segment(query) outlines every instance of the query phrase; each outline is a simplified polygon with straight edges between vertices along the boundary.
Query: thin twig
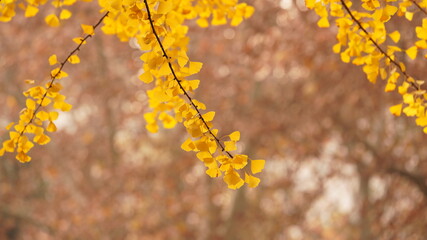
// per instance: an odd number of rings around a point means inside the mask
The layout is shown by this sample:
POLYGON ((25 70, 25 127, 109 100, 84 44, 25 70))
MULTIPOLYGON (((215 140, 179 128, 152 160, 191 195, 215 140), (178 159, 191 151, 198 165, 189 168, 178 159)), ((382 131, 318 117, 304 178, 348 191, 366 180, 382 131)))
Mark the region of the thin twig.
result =
MULTIPOLYGON (((40 102, 34 111, 34 112, 28 123, 27 122, 23 129, 20 133, 16 143, 19 144, 19 141, 21 137, 25 132, 28 126, 32 123, 35 118, 36 114, 42 106, 42 104, 47 95, 49 91, 53 86, 53 84, 59 75, 61 74, 62 70, 68 61, 71 56, 75 53, 80 50, 80 48, 85 42, 88 38, 92 37, 92 34, 87 34, 83 39, 82 37, 81 41, 74 50, 71 51, 68 55, 60 64, 59 70, 53 75, 51 75, 51 79, 47 88, 43 96, 41 97, 40 102)), ((94 30, 100 25, 104 18, 108 16, 109 12, 107 11, 93 27, 94 30)))
POLYGON ((54 235, 55 233, 55 229, 47 224, 46 224, 41 221, 37 219, 32 217, 23 211, 16 211, 10 210, 11 206, 4 205, 6 206, 0 206, 0 215, 3 215, 2 218, 7 217, 22 221, 40 229, 41 230, 50 235, 54 235))
POLYGON ((410 77, 408 73, 403 69, 399 63, 392 59, 392 57, 383 50, 376 41, 372 39, 372 38, 368 32, 362 25, 360 21, 358 21, 349 8, 346 4, 344 0, 340 0, 345 9, 348 13, 352 19, 359 27, 368 37, 368 38, 376 47, 382 54, 386 56, 387 59, 397 67, 402 74, 406 77, 405 81, 409 83, 411 86, 417 90, 420 90, 420 87, 418 86, 413 82, 408 80, 410 77))
POLYGON ((193 101, 193 100, 187 92, 183 87, 180 80, 177 77, 174 70, 169 57, 166 52, 162 43, 155 29, 151 15, 151 13, 148 5, 147 0, 144 0, 145 5, 147 10, 148 18, 150 25, 158 43, 159 44, 162 51, 164 57, 168 63, 169 68, 173 76, 175 81, 176 81, 186 97, 189 101, 192 106, 196 111, 198 114, 199 118, 203 123, 208 130, 209 133, 214 139, 220 147, 222 151, 226 153, 230 158, 233 158, 233 155, 229 152, 225 150, 225 148, 217 137, 215 136, 200 112, 199 108, 197 106, 193 101))
POLYGON ((417 6, 417 8, 425 14, 427 15, 427 11, 420 6, 415 0, 411 0, 412 3, 417 6))

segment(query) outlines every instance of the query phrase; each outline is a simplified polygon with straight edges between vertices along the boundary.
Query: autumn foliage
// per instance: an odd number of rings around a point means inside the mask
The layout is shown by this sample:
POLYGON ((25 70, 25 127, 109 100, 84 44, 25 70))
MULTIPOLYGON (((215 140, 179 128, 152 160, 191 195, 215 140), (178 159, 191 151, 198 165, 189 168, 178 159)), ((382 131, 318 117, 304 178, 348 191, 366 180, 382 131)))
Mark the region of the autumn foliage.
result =
MULTIPOLYGON (((57 55, 49 56, 49 65, 60 65, 50 72, 51 80, 44 86, 33 87, 23 93, 27 97, 26 108, 22 110, 18 123, 12 122, 6 127, 10 132, 10 139, 3 142, 3 146, 0 150, 0 156, 7 152, 16 152, 16 159, 22 162, 29 162, 31 158, 28 153, 35 143, 45 145, 50 141, 50 137, 44 133, 57 131, 54 122, 58 117, 56 110, 43 110, 49 107, 63 111, 69 111, 72 106, 65 101, 66 97, 59 93, 63 86, 57 81, 69 75, 63 69, 66 63, 76 64, 81 63, 77 53, 85 42, 95 34, 94 30, 103 22, 102 30, 106 34, 114 34, 122 41, 129 41, 134 38, 143 53, 140 58, 144 63, 141 69, 140 80, 148 84, 154 82, 155 86, 147 92, 152 112, 144 114, 147 130, 154 133, 158 131, 159 122, 166 128, 173 128, 178 121, 185 126, 190 136, 181 147, 186 151, 194 151, 208 169, 206 173, 213 178, 222 176, 228 187, 233 189, 240 188, 245 182, 251 187, 256 187, 261 180, 251 174, 260 173, 264 166, 264 160, 250 160, 247 155, 237 154, 233 156, 230 152, 237 150, 236 145, 240 138, 240 132, 236 131, 226 137, 229 141, 220 141, 217 129, 213 129, 212 121, 215 115, 213 111, 202 113, 206 108, 204 104, 189 95, 199 87, 199 80, 187 80, 188 77, 201 71, 202 63, 190 61, 186 53, 188 46, 187 28, 184 24, 184 20, 197 18, 198 25, 202 27, 209 26, 207 19, 211 18, 212 25, 226 24, 228 19, 231 25, 236 26, 244 19, 252 16, 253 8, 244 3, 240 4, 236 1, 213 2, 203 1, 192 3, 192 1, 136 1, 99 1, 100 11, 103 15, 97 24, 91 25, 81 24, 84 36, 73 38, 77 46, 62 62, 58 62, 57 55), (249 161, 250 171, 244 169, 244 181, 238 171, 246 167, 249 161), (31 139, 28 134, 35 135, 31 139)), ((61 10, 59 16, 52 14, 45 16, 45 22, 52 27, 58 27, 61 19, 69 19, 71 12, 61 7, 74 4, 75 1, 69 2, 53 1, 53 5, 61 10)), ((3 3, 1 21, 10 21, 15 14, 15 1, 3 3)), ((39 3, 29 3, 25 6, 25 17, 32 17, 37 15, 39 3)))
MULTIPOLYGON (((405 0, 401 1, 382 1, 374 0, 362 1, 359 6, 351 1, 339 0, 323 1, 307 0, 307 7, 314 10, 321 18, 317 23, 320 28, 330 27, 328 16, 336 18, 335 22, 338 28, 337 37, 338 42, 333 47, 333 51, 340 55, 342 62, 349 62, 362 67, 368 80, 375 84, 378 78, 386 81, 385 92, 392 92, 397 91, 402 97, 401 103, 390 107, 390 112, 399 117, 402 112, 409 117, 416 117, 416 124, 424 128, 424 131, 427 135, 427 122, 426 105, 427 95, 423 79, 419 79, 408 72, 401 52, 405 53, 412 60, 416 59, 419 52, 427 48, 427 13, 425 9, 427 5, 426 1, 405 0), (404 19, 411 22, 415 15, 421 15, 423 25, 414 27, 417 39, 407 46, 403 47, 398 45, 401 35, 398 30, 394 30, 390 21, 392 17, 404 19)), ((427 58, 427 54, 421 57, 427 58)))
POLYGON ((302 1, 297 0, 233 1, 99 1, 0 1, 0 98, 0 126, 0 139, 4 142, 0 159, 0 239, 213 239, 365 240, 424 239, 427 234, 427 169, 424 126, 425 51, 423 37, 426 4, 422 1, 302 1), (232 190, 225 188, 218 175, 232 190))

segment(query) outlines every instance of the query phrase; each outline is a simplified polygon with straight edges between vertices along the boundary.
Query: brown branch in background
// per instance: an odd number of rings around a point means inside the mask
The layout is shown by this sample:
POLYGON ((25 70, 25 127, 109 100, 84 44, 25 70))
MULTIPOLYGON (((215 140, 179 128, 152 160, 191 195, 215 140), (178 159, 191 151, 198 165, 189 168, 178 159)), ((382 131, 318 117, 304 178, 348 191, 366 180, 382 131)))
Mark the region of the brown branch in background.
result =
POLYGON ((169 57, 166 52, 160 39, 155 29, 151 15, 151 13, 148 5, 147 0, 144 0, 145 5, 147 10, 148 18, 150 25, 158 43, 163 53, 163 57, 167 60, 169 68, 174 78, 174 79, 178 84, 180 88, 198 114, 199 118, 203 123, 208 130, 209 133, 214 139, 220 147, 222 151, 226 153, 230 158, 233 158, 233 155, 229 152, 225 150, 225 148, 217 137, 215 136, 205 120, 202 116, 199 109, 187 92, 183 87, 180 80, 177 77, 174 70, 169 57))
POLYGON ((386 171, 389 172, 389 173, 398 175, 412 183, 415 184, 424 196, 424 197, 427 201, 427 180, 424 176, 411 173, 407 171, 391 167, 386 171))
MULTIPOLYGON (((74 50, 71 51, 68 55, 60 64, 59 70, 54 74, 56 75, 51 75, 51 79, 45 93, 44 94, 40 100, 40 102, 34 111, 31 118, 28 123, 27 122, 23 129, 20 133, 17 142, 18 144, 21 137, 25 132, 27 128, 33 121, 34 120, 37 113, 42 106, 42 104, 48 93, 50 88, 52 88, 53 84, 59 75, 61 74, 62 70, 68 61, 71 56, 75 53, 80 50, 80 48, 85 42, 88 38, 92 37, 92 35, 91 34, 87 34, 84 38, 81 39, 81 41, 74 50)), ((104 18, 108 16, 109 12, 107 11, 93 27, 94 30, 100 25, 104 18)))
POLYGON ((352 19, 359 27, 368 37, 369 39, 383 55, 385 55, 387 59, 396 66, 399 70, 405 77, 405 81, 409 83, 416 91, 420 90, 420 87, 418 86, 413 82, 408 80, 410 77, 408 73, 403 69, 399 63, 392 59, 392 57, 383 50, 376 41, 371 38, 367 30, 363 27, 360 21, 356 19, 356 18, 346 4, 344 0, 340 0, 345 9, 348 13, 352 19))
POLYGON ((417 8, 425 14, 427 15, 427 11, 420 6, 415 0, 411 0, 412 3, 416 6, 417 6, 417 8))
POLYGON ((23 213, 19 212, 12 211, 7 207, 2 207, 4 206, 0 207, 0 215, 2 215, 6 217, 17 219, 34 226, 51 235, 52 235, 56 232, 55 231, 52 227, 37 220, 23 213))

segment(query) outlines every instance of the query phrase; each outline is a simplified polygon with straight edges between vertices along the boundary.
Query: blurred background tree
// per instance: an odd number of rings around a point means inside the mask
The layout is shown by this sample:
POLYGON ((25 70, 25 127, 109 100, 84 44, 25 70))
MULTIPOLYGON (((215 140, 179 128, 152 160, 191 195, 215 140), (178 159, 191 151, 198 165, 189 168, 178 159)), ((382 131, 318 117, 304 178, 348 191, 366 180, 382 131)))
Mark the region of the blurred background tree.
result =
MULTIPOLYGON (((219 113, 214 122, 223 132, 242 131, 241 151, 267 160, 262 183, 257 189, 243 188, 237 191, 227 189, 221 180, 211 180, 204 172, 204 168, 193 155, 182 151, 176 143, 184 141, 185 129, 162 130, 156 134, 146 134, 143 114, 147 109, 146 86, 137 79, 140 52, 128 44, 120 43, 115 37, 98 34, 80 54, 82 64, 67 67, 71 77, 64 81, 64 90, 74 107, 71 112, 62 114, 58 122, 58 131, 51 136, 56 140, 45 146, 34 149, 31 163, 22 164, 11 158, 2 157, 0 164, 0 239, 278 239, 295 240, 340 239, 353 240, 390 239, 423 240, 427 234, 427 165, 426 160, 427 150, 423 148, 426 137, 410 119, 393 117, 387 109, 398 101, 398 96, 383 93, 384 85, 369 83, 361 69, 341 62, 331 49, 335 42, 335 29, 318 29, 316 15, 308 11, 301 0, 246 1, 256 8, 255 14, 237 28, 226 26, 201 29, 190 21, 190 58, 205 63, 199 77, 202 81, 196 97, 219 113)), ((26 87, 23 79, 46 79, 49 68, 47 58, 53 53, 64 53, 72 46, 71 38, 79 33, 80 27, 70 21, 60 28, 53 29, 46 26, 42 18, 26 19, 18 15, 8 24, 0 26, 0 101, 5 104, 0 110, 0 124, 4 126, 15 118, 24 105, 21 93, 26 87)), ((96 3, 74 5, 72 10, 80 22, 97 22, 93 13, 96 3)), ((425 69, 417 62, 407 62, 414 75, 422 75, 425 69)))

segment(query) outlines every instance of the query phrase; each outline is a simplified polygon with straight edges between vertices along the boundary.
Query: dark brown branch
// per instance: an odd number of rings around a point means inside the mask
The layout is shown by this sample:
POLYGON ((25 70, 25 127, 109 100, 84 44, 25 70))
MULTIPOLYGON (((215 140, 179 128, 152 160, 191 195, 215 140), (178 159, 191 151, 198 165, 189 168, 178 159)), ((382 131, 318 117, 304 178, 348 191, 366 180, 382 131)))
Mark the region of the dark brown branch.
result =
POLYGON ((412 183, 416 185, 417 187, 421 192, 424 196, 426 200, 427 198, 427 188, 426 177, 425 177, 421 175, 417 175, 409 172, 405 170, 398 169, 393 167, 391 167, 386 171, 389 172, 389 173, 398 175, 412 183))
POLYGON ((147 0, 144 0, 145 5, 147 10, 148 18, 150 25, 158 43, 162 51, 164 57, 168 63, 169 68, 175 80, 192 106, 196 111, 198 114, 199 118, 203 123, 208 130, 209 133, 214 139, 220 147, 222 151, 226 153, 230 158, 233 158, 233 155, 229 152, 225 150, 225 148, 217 137, 215 136, 200 112, 199 108, 197 106, 193 101, 193 100, 187 92, 183 87, 180 80, 177 77, 174 70, 169 57, 166 52, 162 43, 155 29, 150 10, 148 5, 147 0))
MULTIPOLYGON (((28 123, 27 122, 23 129, 20 133, 18 138, 16 144, 19 144, 19 141, 21 137, 25 132, 27 128, 34 120, 37 113, 42 106, 42 104, 48 93, 50 88, 52 88, 55 81, 58 77, 61 74, 62 70, 70 58, 73 54, 80 50, 80 48, 85 42, 88 38, 92 37, 92 34, 87 34, 83 39, 82 37, 81 41, 75 49, 71 51, 68 55, 60 64, 59 70, 54 74, 56 75, 51 75, 51 79, 45 93, 44 94, 40 100, 40 102, 37 106, 33 113, 31 118, 28 123)), ((107 11, 93 27, 94 30, 100 25, 104 18, 108 16, 109 12, 107 11)))
POLYGON ((409 83, 416 90, 420 90, 420 87, 418 86, 413 82, 408 80, 410 77, 408 73, 401 66, 398 62, 397 62, 379 46, 379 44, 373 39, 372 38, 368 32, 362 25, 360 21, 356 19, 356 18, 351 11, 347 5, 346 6, 345 0, 340 0, 345 9, 348 13, 352 19, 367 36, 368 38, 382 54, 386 56, 387 59, 396 66, 399 70, 405 77, 405 81, 409 83))
POLYGON ((421 11, 425 14, 427 15, 427 11, 420 6, 415 0, 411 0, 412 3, 421 11))
POLYGON ((14 218, 22 221, 32 225, 51 235, 55 232, 53 228, 23 213, 17 212, 12 211, 5 207, 0 207, 0 214, 6 216, 4 217, 14 218))

